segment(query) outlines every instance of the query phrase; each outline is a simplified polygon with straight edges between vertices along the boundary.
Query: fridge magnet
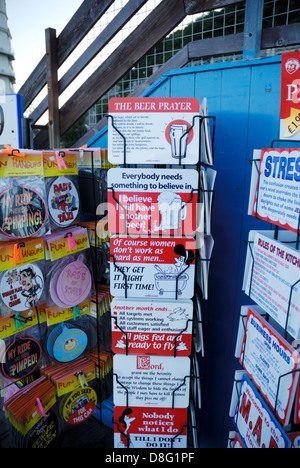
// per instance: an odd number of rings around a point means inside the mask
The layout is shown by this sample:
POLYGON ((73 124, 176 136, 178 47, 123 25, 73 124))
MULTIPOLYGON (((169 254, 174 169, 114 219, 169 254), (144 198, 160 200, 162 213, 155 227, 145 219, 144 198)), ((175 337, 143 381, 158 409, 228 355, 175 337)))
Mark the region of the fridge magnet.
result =
POLYGON ((189 356, 191 353, 193 320, 193 305, 192 301, 168 301, 136 299, 132 300, 126 299, 113 298, 111 305, 112 350, 114 353, 123 354, 138 354, 180 356, 189 356))
POLYGON ((158 449, 173 448, 187 448, 187 409, 183 408, 168 409, 162 408, 154 409, 150 408, 128 407, 114 407, 114 448, 119 449, 134 448, 154 448, 158 449))
POLYGON ((45 201, 41 194, 29 186, 23 186, 17 177, 10 180, 10 186, 0 193, 0 233, 7 238, 26 238, 37 235, 41 230, 45 224, 47 219, 47 209, 45 201))
POLYGON ((44 279, 42 271, 37 263, 27 264, 3 272, 0 281, 0 296, 5 306, 14 311, 21 312, 34 307, 38 302, 43 294, 44 284, 44 279))
POLYGON ((198 175, 196 170, 135 169, 113 168, 108 171, 108 229, 113 234, 161 234, 194 235, 197 228, 198 175))
POLYGON ((47 351, 49 355, 59 362, 70 362, 82 355, 86 348, 88 343, 88 337, 85 331, 78 327, 75 327, 65 323, 61 323, 50 332, 47 339, 47 351))
POLYGON ((254 382, 259 390, 276 414, 283 426, 288 425, 292 407, 294 403, 296 390, 298 385, 299 375, 299 356, 295 349, 286 342, 267 321, 262 318, 255 310, 249 307, 245 327, 244 339, 240 356, 240 363, 254 382))
POLYGON ((51 279, 50 286, 50 295, 53 301, 57 306, 64 307, 73 307, 84 301, 90 293, 92 282, 91 274, 89 269, 83 261, 84 257, 81 253, 76 260, 66 264, 61 270, 57 268, 51 279))
POLYGON ((40 344, 34 339, 30 337, 15 335, 13 339, 6 347, 4 356, 2 356, 1 361, 2 374, 6 377, 15 381, 22 379, 29 375, 37 368, 42 356, 42 352, 40 344))
POLYGON ((243 288, 246 294, 252 299, 282 327, 295 339, 300 338, 300 316, 299 309, 300 255, 299 250, 296 250, 295 234, 287 230, 283 230, 279 232, 278 240, 274 240, 274 231, 259 231, 261 232, 250 231, 249 236, 244 278, 243 288))
POLYGON ((287 435, 280 424, 272 413, 254 385, 246 374, 242 381, 239 399, 234 418, 234 422, 243 442, 247 448, 290 448, 291 443, 287 435))
POLYGON ((52 222, 59 227, 67 227, 75 221, 79 212, 79 194, 76 186, 73 181, 69 178, 62 176, 53 181, 50 186, 48 196, 48 202, 49 212, 52 222))
POLYGON ((117 406, 126 406, 130 405, 140 407, 166 407, 187 408, 189 403, 190 375, 190 361, 188 357, 153 356, 143 355, 139 356, 131 355, 126 356, 124 355, 116 354, 113 359, 114 384, 113 386, 114 404, 117 406))
POLYGON ((130 164, 169 164, 176 165, 180 164, 193 165, 199 161, 199 124, 200 104, 198 99, 194 98, 112 98, 109 102, 108 133, 108 154, 109 162, 115 165, 130 164))
POLYGON ((295 232, 299 232, 300 226, 300 150, 293 148, 272 148, 270 149, 254 150, 254 155, 252 163, 252 170, 250 194, 249 201, 248 214, 264 220, 277 226, 295 232))
POLYGON ((173 299, 191 299, 194 294, 195 256, 195 240, 191 238, 146 237, 134 238, 119 236, 112 236, 110 243, 110 273, 111 295, 117 297, 125 297, 173 299))
POLYGON ((63 420, 69 424, 74 425, 80 424, 88 419, 93 413, 96 408, 97 402, 97 396, 96 392, 93 388, 88 386, 84 386, 76 389, 71 393, 66 395, 62 400, 60 406, 60 413, 63 420))

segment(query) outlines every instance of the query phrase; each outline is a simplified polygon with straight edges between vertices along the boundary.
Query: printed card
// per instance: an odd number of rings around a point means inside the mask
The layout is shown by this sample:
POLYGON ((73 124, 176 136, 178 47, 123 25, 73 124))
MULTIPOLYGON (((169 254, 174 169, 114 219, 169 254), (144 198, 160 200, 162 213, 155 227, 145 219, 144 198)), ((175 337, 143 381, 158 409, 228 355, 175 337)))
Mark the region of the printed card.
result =
POLYGON ((240 357, 240 362, 269 404, 276 412, 278 418, 284 426, 288 424, 299 378, 299 374, 295 371, 299 368, 299 355, 295 351, 274 329, 271 325, 267 322, 253 309, 249 307, 246 324, 243 344, 240 357))
POLYGON ((113 370, 114 374, 113 397, 115 406, 128 406, 166 408, 187 408, 189 404, 190 372, 190 361, 188 357, 152 356, 144 355, 140 356, 128 355, 128 356, 116 354, 113 359, 113 370))
POLYGON ((197 217, 198 183, 199 177, 197 171, 187 169, 183 170, 157 169, 136 169, 114 168, 108 171, 108 225, 110 233, 131 234, 160 234, 194 235, 197 228, 197 217))
POLYGON ((111 305, 112 335, 112 352, 120 354, 138 354, 157 355, 186 356, 191 355, 193 315, 193 305, 192 301, 163 301, 157 300, 153 301, 140 299, 124 299, 114 298, 111 305))
POLYGON ((128 407, 114 407, 114 447, 118 449, 127 448, 155 448, 159 449, 174 448, 187 448, 187 409, 183 408, 169 409, 162 408, 154 409, 150 408, 128 407))
POLYGON ((114 98, 109 101, 108 138, 108 156, 109 162, 115 165, 130 164, 168 164, 175 165, 179 164, 190 165, 198 164, 199 156, 199 122, 200 104, 198 99, 194 98, 114 98))
POLYGON ((132 298, 137 298, 186 299, 191 299, 194 294, 195 256, 195 240, 186 238, 148 237, 137 237, 112 236, 110 243, 110 276, 111 294, 115 297, 123 297, 132 298))
POLYGON ((282 55, 281 72, 281 97, 280 120, 280 139, 299 140, 300 130, 300 99, 299 95, 300 85, 300 51, 293 51, 282 55))
POLYGON ((281 231, 279 237, 279 242, 273 238, 274 232, 266 231, 258 232, 250 231, 249 236, 248 247, 243 288, 246 294, 252 299, 282 327, 288 331, 297 340, 300 336, 300 312, 299 308, 300 300, 300 252, 292 247, 296 243, 286 243, 294 240, 295 235, 288 231, 281 231))
POLYGON ((254 151, 254 159, 252 162, 252 172, 248 214, 256 217, 283 228, 296 232, 300 229, 300 149, 263 149, 254 151))
POLYGON ((234 419, 235 424, 244 444, 248 448, 290 448, 291 442, 282 427, 272 413, 254 385, 250 380, 248 376, 244 376, 242 381, 239 400, 234 419))

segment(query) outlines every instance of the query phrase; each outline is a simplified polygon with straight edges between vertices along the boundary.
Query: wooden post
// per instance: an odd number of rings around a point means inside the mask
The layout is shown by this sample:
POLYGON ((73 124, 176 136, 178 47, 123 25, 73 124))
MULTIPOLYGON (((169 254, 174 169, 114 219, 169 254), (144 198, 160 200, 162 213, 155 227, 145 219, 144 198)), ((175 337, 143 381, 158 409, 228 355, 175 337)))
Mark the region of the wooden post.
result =
POLYGON ((243 59, 254 59, 259 57, 261 48, 262 28, 264 1, 262 0, 246 0, 245 20, 244 37, 244 44, 243 59))
POLYGON ((56 30, 49 28, 45 30, 46 42, 46 69, 47 79, 48 101, 48 111, 49 121, 48 125, 49 133, 49 149, 60 148, 60 138, 59 117, 58 94, 58 70, 57 49, 56 30))

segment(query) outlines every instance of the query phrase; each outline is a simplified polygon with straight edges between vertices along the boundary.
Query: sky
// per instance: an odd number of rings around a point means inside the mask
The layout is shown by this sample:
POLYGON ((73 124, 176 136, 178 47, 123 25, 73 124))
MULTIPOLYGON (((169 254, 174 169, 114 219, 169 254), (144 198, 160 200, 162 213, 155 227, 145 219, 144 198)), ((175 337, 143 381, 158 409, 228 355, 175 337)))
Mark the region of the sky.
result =
POLYGON ((6 0, 6 8, 8 19, 8 27, 12 36, 11 43, 15 59, 12 63, 16 78, 15 89, 16 93, 26 80, 45 53, 45 29, 50 28, 56 29, 57 37, 63 29, 82 3, 83 0, 6 0))

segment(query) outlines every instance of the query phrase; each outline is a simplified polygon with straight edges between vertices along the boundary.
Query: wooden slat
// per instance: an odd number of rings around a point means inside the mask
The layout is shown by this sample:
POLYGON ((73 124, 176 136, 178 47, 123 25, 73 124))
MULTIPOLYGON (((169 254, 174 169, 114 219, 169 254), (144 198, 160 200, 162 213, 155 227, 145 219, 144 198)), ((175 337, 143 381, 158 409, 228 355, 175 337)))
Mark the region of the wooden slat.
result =
POLYGON ((163 0, 147 17, 121 44, 78 90, 60 110, 61 118, 61 130, 62 134, 100 98, 116 83, 121 79, 123 75, 135 65, 148 51, 171 31, 184 19, 185 15, 183 0, 163 0))
MULTIPOLYGON (((83 53, 78 60, 74 63, 60 80, 58 84, 59 95, 64 91, 79 74, 91 61, 109 42, 120 30, 139 10, 148 0, 129 0, 127 4, 124 7, 83 53)), ((48 103, 45 97, 29 116, 33 124, 46 112, 48 103)))
POLYGON ((57 76, 58 66, 57 49, 56 30, 50 28, 45 31, 46 46, 47 88, 48 92, 49 126, 49 144, 51 148, 59 148, 60 144, 59 114, 58 99, 58 80, 57 76))
MULTIPOLYGON (((70 54, 105 12, 114 1, 115 0, 84 0, 82 4, 78 9, 64 29, 57 38, 58 56, 58 66, 61 66, 63 62, 67 59, 70 54)), ((24 110, 26 110, 34 99, 46 84, 46 56, 44 56, 23 85, 18 92, 23 96, 24 110)))
POLYGON ((223 8, 227 6, 238 4, 243 2, 245 0, 184 0, 185 8, 186 13, 190 15, 191 14, 200 13, 220 8, 223 8))

